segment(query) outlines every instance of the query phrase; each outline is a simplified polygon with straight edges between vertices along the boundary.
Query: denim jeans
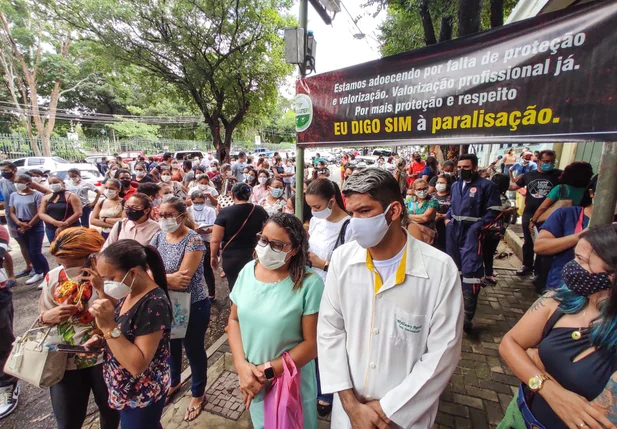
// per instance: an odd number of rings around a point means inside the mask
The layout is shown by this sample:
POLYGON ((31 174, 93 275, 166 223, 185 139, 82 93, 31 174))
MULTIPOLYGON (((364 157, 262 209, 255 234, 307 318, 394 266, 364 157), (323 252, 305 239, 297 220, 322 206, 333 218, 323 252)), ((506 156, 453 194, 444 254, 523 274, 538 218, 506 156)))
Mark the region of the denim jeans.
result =
POLYGON ((206 250, 204 254, 203 264, 205 281, 207 286, 208 292, 209 297, 215 297, 215 279, 213 270, 211 266, 211 252, 209 243, 205 243, 206 247, 206 250))
POLYGON ((83 206, 82 208, 81 225, 82 226, 86 228, 89 228, 90 224, 89 219, 90 221, 90 217, 92 210, 92 208, 83 206))
POLYGON ((103 365, 99 364, 89 368, 66 371, 62 380, 58 383, 50 387, 50 393, 53 410, 59 429, 80 429, 86 417, 90 392, 92 392, 100 414, 100 429, 118 429, 120 418, 118 412, 110 408, 108 404, 108 391, 103 376, 103 365))
POLYGON ((166 398, 166 395, 162 395, 164 396, 157 402, 143 408, 131 408, 127 407, 119 411, 120 419, 121 429, 162 429, 162 425, 160 423, 166 398))
POLYGON ((47 260, 42 253, 42 246, 44 235, 44 231, 43 222, 39 222, 31 228, 23 233, 18 233, 19 237, 25 245, 32 263, 33 268, 37 274, 46 274, 49 270, 49 265, 47 260))
POLYGON ((13 331, 13 321, 14 311, 12 297, 12 292, 9 288, 0 289, 0 387, 3 387, 17 384, 17 379, 14 377, 4 373, 3 369, 12 349, 12 344, 15 339, 13 331))
POLYGON ((183 345, 187 356, 192 373, 191 388, 192 396, 197 398, 204 395, 207 378, 207 358, 204 345, 205 341, 205 334, 209 323, 211 306, 210 300, 208 298, 191 304, 191 307, 187 331, 184 339, 175 339, 170 341, 171 356, 169 360, 171 372, 171 386, 178 386, 181 380, 182 364, 182 347, 183 345))

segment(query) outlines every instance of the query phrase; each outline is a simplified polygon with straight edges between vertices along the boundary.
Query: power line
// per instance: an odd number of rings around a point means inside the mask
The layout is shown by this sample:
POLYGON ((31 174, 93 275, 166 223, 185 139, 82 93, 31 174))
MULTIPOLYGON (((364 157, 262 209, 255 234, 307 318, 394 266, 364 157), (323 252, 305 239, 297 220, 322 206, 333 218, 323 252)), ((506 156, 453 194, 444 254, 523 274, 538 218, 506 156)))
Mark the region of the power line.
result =
POLYGON ((366 38, 366 34, 359 26, 356 19, 353 17, 342 0, 340 2, 340 3, 348 16, 351 20, 360 33, 358 34, 364 35, 363 39, 365 40, 370 49, 374 52, 376 52, 372 45, 369 42, 366 38))

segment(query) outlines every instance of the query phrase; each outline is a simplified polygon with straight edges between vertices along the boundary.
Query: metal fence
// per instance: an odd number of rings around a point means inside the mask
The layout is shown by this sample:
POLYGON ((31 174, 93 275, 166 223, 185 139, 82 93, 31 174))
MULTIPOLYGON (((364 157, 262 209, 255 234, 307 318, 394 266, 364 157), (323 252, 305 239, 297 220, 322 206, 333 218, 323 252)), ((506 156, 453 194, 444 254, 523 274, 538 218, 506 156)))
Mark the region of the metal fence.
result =
MULTIPOLYGON (((110 155, 116 153, 141 151, 145 156, 154 155, 164 152, 173 152, 185 150, 199 150, 203 151, 214 150, 212 142, 204 141, 165 139, 159 139, 155 140, 139 138, 131 139, 114 140, 105 138, 80 138, 76 141, 63 137, 51 137, 51 144, 52 155, 61 157, 70 161, 80 161, 89 155, 100 154, 110 155)), ((25 157, 36 156, 30 141, 26 136, 15 134, 0 134, 0 152, 5 159, 15 159, 25 157)), ((233 149, 240 150, 252 150, 256 147, 253 142, 234 142, 233 149)), ((294 148, 293 144, 264 144, 259 146, 270 150, 294 148)), ((38 139, 36 143, 40 151, 42 143, 38 139)))

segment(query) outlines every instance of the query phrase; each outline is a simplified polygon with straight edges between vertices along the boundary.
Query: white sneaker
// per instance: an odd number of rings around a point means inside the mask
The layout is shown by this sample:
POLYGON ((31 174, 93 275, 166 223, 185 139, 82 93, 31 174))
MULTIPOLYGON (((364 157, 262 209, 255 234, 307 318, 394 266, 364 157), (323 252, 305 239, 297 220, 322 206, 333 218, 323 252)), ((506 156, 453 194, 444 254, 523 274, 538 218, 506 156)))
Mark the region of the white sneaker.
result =
POLYGON ((18 399, 20 391, 20 386, 10 386, 0 387, 0 419, 5 417, 12 413, 18 404, 18 399))
POLYGON ((36 274, 25 282, 26 285, 31 285, 36 283, 39 282, 44 279, 45 275, 41 273, 42 274, 36 274))

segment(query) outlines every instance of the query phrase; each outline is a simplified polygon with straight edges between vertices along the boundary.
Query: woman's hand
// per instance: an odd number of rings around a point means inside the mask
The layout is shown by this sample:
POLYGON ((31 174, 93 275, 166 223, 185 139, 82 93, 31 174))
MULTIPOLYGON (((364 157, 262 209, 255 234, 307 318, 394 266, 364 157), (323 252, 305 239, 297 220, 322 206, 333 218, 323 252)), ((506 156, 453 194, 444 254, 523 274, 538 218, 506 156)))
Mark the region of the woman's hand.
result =
POLYGON ((245 361, 239 368, 237 368, 240 384, 240 389, 243 395, 244 406, 248 409, 254 397, 263 389, 265 381, 266 381, 263 372, 259 371, 255 365, 245 361))
POLYGON ((182 270, 184 271, 179 271, 175 273, 167 275, 168 285, 170 289, 177 290, 184 290, 188 287, 192 277, 188 276, 188 270, 182 270))
POLYGON ((115 328, 116 326, 114 307, 110 300, 106 299, 96 299, 88 311, 95 317, 98 328, 105 333, 109 332, 115 328))
POLYGON ((315 267, 323 270, 324 266, 325 268, 326 261, 320 258, 315 254, 313 252, 309 252, 308 255, 313 267, 315 267))
POLYGON ((87 349, 91 351, 98 351, 103 347, 104 341, 103 337, 97 334, 95 334, 89 339, 84 343, 81 345, 83 346, 87 349))
POLYGON ((90 268, 82 268, 82 271, 89 275, 86 276, 82 275, 78 277, 78 281, 83 282, 81 281, 86 281, 90 283, 97 292, 98 296, 106 296, 104 289, 104 282, 102 278, 96 269, 96 265, 94 262, 90 268))
POLYGON ((215 270, 219 268, 219 260, 218 256, 214 255, 212 255, 211 258, 211 266, 213 270, 215 270))
POLYGON ((40 319, 42 323, 52 325, 56 325, 69 319, 78 309, 76 305, 61 305, 49 310, 48 310, 41 314, 41 318, 40 319))
POLYGON ((547 380, 539 393, 544 398, 551 408, 570 429, 574 429, 589 428, 593 429, 616 428, 600 411, 591 405, 591 403, 581 396, 565 389, 555 382, 551 380, 547 380))

